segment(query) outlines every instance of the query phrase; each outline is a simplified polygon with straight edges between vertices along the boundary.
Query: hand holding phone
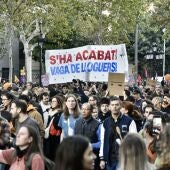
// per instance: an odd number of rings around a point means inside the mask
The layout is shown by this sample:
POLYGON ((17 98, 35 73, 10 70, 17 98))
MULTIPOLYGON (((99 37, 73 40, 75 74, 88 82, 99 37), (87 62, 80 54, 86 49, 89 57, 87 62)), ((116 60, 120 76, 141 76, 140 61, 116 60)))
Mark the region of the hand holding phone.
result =
POLYGON ((162 120, 161 116, 154 116, 153 119, 153 127, 156 127, 161 128, 162 126, 162 120))

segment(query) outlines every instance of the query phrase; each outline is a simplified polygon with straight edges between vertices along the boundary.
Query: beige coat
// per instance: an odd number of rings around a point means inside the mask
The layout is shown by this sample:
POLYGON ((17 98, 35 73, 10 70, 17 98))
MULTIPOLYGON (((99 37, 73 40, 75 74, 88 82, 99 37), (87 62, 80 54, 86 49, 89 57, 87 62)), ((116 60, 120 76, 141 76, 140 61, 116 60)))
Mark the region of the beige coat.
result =
POLYGON ((45 133, 45 129, 43 121, 41 114, 37 111, 35 107, 34 108, 32 104, 29 104, 27 110, 28 115, 35 120, 38 124, 40 128, 40 133, 43 139, 45 133))

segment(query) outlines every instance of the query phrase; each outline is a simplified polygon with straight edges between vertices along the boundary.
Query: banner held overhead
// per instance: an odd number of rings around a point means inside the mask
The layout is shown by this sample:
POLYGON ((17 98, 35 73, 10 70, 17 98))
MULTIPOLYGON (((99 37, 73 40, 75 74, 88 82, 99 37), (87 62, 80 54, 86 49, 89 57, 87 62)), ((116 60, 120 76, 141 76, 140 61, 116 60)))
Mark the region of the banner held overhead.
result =
POLYGON ((46 74, 48 74, 49 78, 49 84, 61 83, 65 83, 70 82, 74 79, 79 79, 83 81, 91 81, 95 82, 99 81, 106 82, 108 81, 108 73, 123 73, 128 74, 128 61, 127 57, 126 48, 124 44, 119 44, 121 45, 93 45, 80 47, 71 49, 57 50, 47 50, 45 56, 46 74))

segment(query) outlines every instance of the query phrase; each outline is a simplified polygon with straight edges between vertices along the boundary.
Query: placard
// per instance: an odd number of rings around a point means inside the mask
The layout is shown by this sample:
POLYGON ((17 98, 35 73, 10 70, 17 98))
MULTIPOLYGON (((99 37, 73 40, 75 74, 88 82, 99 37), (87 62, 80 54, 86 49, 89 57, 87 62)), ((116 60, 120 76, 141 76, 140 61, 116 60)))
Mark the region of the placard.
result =
POLYGON ((156 86, 157 81, 156 83, 156 81, 151 79, 147 79, 146 84, 146 86, 156 86))
POLYGON ((112 96, 114 95, 119 96, 123 96, 124 94, 123 95, 124 91, 125 79, 125 74, 123 73, 109 73, 108 79, 108 83, 109 95, 112 96))

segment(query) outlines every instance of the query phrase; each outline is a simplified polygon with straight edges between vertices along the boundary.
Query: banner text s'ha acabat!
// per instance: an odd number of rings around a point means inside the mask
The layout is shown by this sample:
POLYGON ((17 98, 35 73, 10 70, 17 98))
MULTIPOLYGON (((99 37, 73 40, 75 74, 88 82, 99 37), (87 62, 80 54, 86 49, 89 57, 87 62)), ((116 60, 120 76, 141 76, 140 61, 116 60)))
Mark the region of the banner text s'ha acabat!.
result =
POLYGON ((87 46, 70 49, 62 50, 47 50, 46 53, 46 72, 49 76, 49 80, 50 84, 61 83, 71 82, 73 78, 74 79, 80 79, 84 81, 107 81, 109 71, 110 72, 119 72, 124 73, 128 71, 128 62, 127 58, 125 45, 123 44, 124 45, 119 45, 113 46, 115 45, 103 46, 87 46))

